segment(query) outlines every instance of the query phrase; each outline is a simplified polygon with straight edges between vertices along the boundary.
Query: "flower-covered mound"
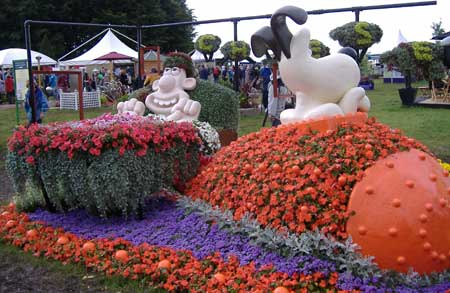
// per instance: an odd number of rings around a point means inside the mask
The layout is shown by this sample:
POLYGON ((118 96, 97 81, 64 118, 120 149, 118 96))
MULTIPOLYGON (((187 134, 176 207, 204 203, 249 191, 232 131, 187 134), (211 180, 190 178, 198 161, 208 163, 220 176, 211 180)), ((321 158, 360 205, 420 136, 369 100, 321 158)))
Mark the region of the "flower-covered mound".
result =
POLYGON ((176 186, 182 186, 184 182, 195 175, 199 166, 202 143, 197 130, 192 123, 178 123, 158 120, 152 117, 141 117, 137 115, 114 115, 106 114, 97 118, 75 122, 56 123, 47 125, 33 125, 27 128, 19 127, 8 141, 7 170, 18 195, 17 204, 25 210, 32 210, 37 206, 45 205, 51 210, 66 211, 77 208, 84 208, 91 212, 102 216, 140 214, 142 209, 144 198, 161 189, 176 186))
POLYGON ((364 123, 343 123, 335 130, 320 132, 305 131, 304 124, 290 124, 275 128, 265 129, 240 138, 229 146, 221 149, 215 156, 212 162, 203 168, 200 173, 189 183, 185 192, 191 197, 205 200, 224 209, 233 211, 236 220, 241 219, 246 213, 250 214, 262 224, 284 231, 288 230, 298 233, 319 229, 323 233, 344 239, 348 236, 345 230, 346 222, 352 213, 346 209, 353 186, 363 177, 365 169, 373 165, 376 160, 397 152, 414 148, 426 151, 426 147, 411 139, 405 137, 401 133, 371 119, 364 123))

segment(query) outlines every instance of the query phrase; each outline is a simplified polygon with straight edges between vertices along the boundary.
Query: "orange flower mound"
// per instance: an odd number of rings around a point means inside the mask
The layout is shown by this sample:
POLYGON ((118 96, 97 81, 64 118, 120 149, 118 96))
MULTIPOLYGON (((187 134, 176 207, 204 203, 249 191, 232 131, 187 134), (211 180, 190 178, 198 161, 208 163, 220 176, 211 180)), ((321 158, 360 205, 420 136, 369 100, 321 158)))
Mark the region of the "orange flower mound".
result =
POLYGON ((277 128, 264 129, 240 138, 229 146, 221 149, 210 163, 202 168, 198 176, 189 182, 185 193, 195 199, 199 198, 233 212, 235 220, 241 219, 248 212, 263 225, 273 227, 281 231, 289 230, 297 233, 318 229, 322 232, 340 239, 347 239, 346 223, 352 213, 346 209, 354 185, 363 178, 366 169, 374 165, 376 161, 391 154, 415 148, 426 151, 426 147, 394 130, 372 119, 361 121, 350 116, 349 122, 339 122, 347 119, 342 118, 332 119, 328 124, 332 130, 317 126, 326 123, 309 122, 284 125, 277 128), (310 125, 323 132, 309 130, 310 125))

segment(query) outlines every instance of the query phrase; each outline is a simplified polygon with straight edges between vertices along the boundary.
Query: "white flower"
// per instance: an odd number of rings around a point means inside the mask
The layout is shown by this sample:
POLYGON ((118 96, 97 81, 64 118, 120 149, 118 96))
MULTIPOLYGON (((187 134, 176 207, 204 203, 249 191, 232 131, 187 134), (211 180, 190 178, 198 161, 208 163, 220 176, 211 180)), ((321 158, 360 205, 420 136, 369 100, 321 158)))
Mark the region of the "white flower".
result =
POLYGON ((202 140, 203 144, 200 149, 201 152, 206 155, 212 155, 216 152, 221 148, 221 146, 218 133, 209 123, 205 122, 197 121, 193 121, 193 124, 198 130, 199 135, 202 140))

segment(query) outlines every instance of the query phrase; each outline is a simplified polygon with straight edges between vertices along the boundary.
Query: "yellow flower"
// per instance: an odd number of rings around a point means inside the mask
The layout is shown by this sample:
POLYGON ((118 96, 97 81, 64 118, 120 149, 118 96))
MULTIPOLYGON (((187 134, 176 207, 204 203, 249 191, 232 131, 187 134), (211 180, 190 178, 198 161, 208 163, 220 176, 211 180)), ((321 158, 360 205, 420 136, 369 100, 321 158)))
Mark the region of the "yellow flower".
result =
POLYGON ((450 171, 450 164, 448 163, 442 162, 439 158, 438 161, 444 169, 450 171))

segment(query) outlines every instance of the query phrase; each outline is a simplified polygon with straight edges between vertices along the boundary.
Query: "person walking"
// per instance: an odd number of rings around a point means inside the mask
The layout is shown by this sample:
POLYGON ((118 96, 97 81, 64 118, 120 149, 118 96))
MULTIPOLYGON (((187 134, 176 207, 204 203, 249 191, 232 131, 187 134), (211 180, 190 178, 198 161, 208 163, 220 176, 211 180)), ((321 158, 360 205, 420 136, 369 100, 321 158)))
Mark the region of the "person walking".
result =
POLYGON ((271 77, 272 82, 269 83, 268 92, 268 99, 269 97, 268 106, 268 114, 270 118, 272 123, 272 127, 276 127, 281 124, 280 117, 281 112, 285 109, 286 103, 286 98, 280 98, 280 95, 284 95, 288 94, 289 90, 287 88, 284 84, 280 77, 278 77, 278 96, 276 97, 274 96, 273 83, 273 77, 271 77))
POLYGON ((262 79, 262 103, 264 107, 265 110, 267 110, 268 106, 268 89, 270 81, 270 77, 272 73, 271 70, 268 65, 266 65, 261 69, 260 76, 262 79))
POLYGON ((218 66, 214 66, 213 70, 213 74, 214 82, 217 83, 218 83, 220 74, 221 72, 219 67, 218 66))
POLYGON ((8 103, 11 104, 15 103, 14 102, 14 81, 11 75, 8 75, 5 81, 5 86, 6 94, 8 99, 8 103))
MULTIPOLYGON (((42 123, 42 120, 45 114, 45 112, 47 112, 49 108, 47 98, 37 84, 37 82, 34 82, 34 96, 35 112, 36 122, 38 123, 42 123)), ((27 80, 27 87, 28 89, 25 98, 25 109, 28 122, 28 126, 29 125, 33 122, 32 119, 32 106, 30 103, 30 90, 29 83, 27 80)))
POLYGON ((200 79, 207 80, 208 80, 209 75, 209 71, 208 69, 205 65, 201 65, 201 68, 199 73, 200 77, 200 79))

